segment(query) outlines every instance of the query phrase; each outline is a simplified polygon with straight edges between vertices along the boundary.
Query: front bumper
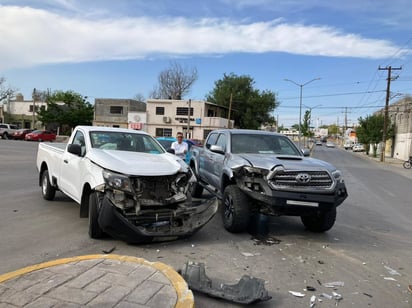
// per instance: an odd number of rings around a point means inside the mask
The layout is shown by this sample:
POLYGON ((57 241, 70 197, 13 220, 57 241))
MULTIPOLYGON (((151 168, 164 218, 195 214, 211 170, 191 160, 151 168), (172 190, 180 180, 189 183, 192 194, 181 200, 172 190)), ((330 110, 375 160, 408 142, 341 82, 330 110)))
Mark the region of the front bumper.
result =
POLYGON ((250 198, 264 205, 263 207, 260 207, 260 211, 269 215, 295 215, 300 216, 313 213, 320 210, 327 211, 334 207, 340 206, 348 196, 345 184, 343 183, 338 183, 333 191, 329 193, 309 192, 285 191, 273 190, 266 186, 263 192, 257 192, 250 189, 245 186, 241 185, 240 188, 250 198))
POLYGON ((126 218, 120 210, 112 204, 112 202, 105 196, 102 202, 98 218, 98 222, 103 231, 113 237, 131 243, 158 241, 171 240, 189 236, 195 233, 211 220, 217 211, 218 207, 218 202, 216 198, 194 200, 190 202, 179 203, 175 209, 165 208, 160 207, 156 209, 141 210, 138 215, 126 218))

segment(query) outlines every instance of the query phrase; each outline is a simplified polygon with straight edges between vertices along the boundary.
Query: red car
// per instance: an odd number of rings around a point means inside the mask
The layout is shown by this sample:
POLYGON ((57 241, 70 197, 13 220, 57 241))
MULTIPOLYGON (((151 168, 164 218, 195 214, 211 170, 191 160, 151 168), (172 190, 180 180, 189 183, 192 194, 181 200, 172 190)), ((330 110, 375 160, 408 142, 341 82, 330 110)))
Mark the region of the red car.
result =
POLYGON ((34 131, 33 129, 18 129, 11 134, 11 138, 17 140, 24 140, 26 135, 26 134, 30 133, 34 131))
POLYGON ((50 131, 44 130, 36 130, 28 134, 26 134, 25 139, 25 140, 30 141, 40 141, 38 142, 47 141, 55 141, 56 139, 56 134, 50 131))

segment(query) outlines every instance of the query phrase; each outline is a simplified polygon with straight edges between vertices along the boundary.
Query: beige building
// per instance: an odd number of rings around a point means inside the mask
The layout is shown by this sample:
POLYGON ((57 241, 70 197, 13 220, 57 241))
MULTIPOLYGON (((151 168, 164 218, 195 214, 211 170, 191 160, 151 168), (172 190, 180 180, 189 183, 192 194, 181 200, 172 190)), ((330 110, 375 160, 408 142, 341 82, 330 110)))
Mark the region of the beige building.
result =
POLYGON ((177 132, 182 132, 186 138, 204 140, 210 131, 223 128, 233 127, 234 121, 228 121, 227 117, 228 113, 228 108, 216 105, 205 101, 197 100, 180 100, 158 99, 149 99, 147 102, 147 113, 146 132, 156 137, 165 136, 175 136, 177 132))
POLYGON ((131 99, 112 99, 96 98, 94 106, 94 116, 93 125, 100 126, 116 127, 137 129, 140 130, 146 130, 146 103, 131 99))
POLYGON ((95 99, 95 113, 93 125, 128 128, 146 131, 146 132, 155 137, 170 136, 175 136, 177 132, 183 132, 185 137, 193 139, 204 140, 210 131, 234 126, 234 120, 228 121, 227 116, 228 112, 228 108, 219 106, 205 101, 158 99, 150 99, 145 103, 130 99, 95 99))
POLYGON ((3 105, 3 114, 1 119, 4 123, 8 123, 17 125, 22 128, 42 128, 42 123, 37 122, 37 115, 35 111, 37 111, 43 108, 46 108, 46 103, 42 101, 32 100, 25 100, 23 94, 17 93, 14 100, 10 100, 6 101, 3 105))

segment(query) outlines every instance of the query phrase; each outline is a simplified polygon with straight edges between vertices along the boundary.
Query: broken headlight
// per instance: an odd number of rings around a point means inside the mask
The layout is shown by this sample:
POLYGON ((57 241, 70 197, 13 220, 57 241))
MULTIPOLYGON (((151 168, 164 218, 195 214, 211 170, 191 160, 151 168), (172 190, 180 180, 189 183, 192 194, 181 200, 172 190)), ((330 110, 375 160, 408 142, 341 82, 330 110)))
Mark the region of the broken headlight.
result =
POLYGON ((339 170, 336 170, 332 172, 332 175, 334 179, 338 182, 339 182, 343 181, 342 174, 339 170))
POLYGON ((106 185, 116 190, 126 191, 128 192, 132 192, 132 184, 129 177, 122 174, 117 173, 107 170, 103 170, 102 172, 106 185))
POLYGON ((262 177, 267 175, 268 174, 268 170, 266 169, 258 168, 256 167, 247 166, 243 167, 246 176, 251 177, 262 177))

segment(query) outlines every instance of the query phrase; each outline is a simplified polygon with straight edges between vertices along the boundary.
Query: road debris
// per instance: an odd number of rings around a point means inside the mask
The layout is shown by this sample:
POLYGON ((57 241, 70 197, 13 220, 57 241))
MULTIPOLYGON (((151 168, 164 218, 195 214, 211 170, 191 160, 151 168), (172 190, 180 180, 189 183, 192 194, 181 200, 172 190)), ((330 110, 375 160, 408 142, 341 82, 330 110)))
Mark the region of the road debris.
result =
POLYGON ((266 236, 259 235, 257 236, 252 237, 253 242, 254 240, 254 245, 263 245, 270 246, 276 244, 280 244, 281 242, 281 240, 276 238, 275 237, 270 235, 266 236))
POLYGON ((316 304, 316 297, 314 294, 312 297, 311 295, 310 302, 310 308, 314 307, 316 304))
POLYGON ((411 293, 412 291, 412 285, 409 285, 408 288, 411 293))
POLYGON ((384 277, 384 280, 393 281, 397 281, 395 278, 391 277, 384 277))
POLYGON ((340 281, 334 281, 336 282, 332 282, 324 283, 323 286, 329 288, 333 288, 340 287, 344 286, 344 282, 340 281))
POLYGON ((342 300, 342 298, 343 298, 341 294, 334 292, 332 292, 332 295, 334 299, 338 301, 342 300))
POLYGON ((320 293, 320 296, 330 300, 331 298, 332 300, 333 296, 326 293, 322 293, 321 295, 320 293))
POLYGON ((225 283, 215 282, 206 275, 204 263, 186 262, 183 269, 178 272, 180 273, 187 283, 190 289, 207 294, 213 297, 221 298, 230 301, 243 304, 252 304, 257 302, 270 300, 272 297, 268 295, 268 292, 265 288, 265 281, 261 279, 244 275, 242 277, 237 284, 230 285, 225 283))
POLYGON ((103 250, 101 251, 105 254, 109 254, 113 252, 116 248, 115 246, 107 250, 103 250))
POLYGON ((306 290, 309 291, 316 291, 316 288, 312 286, 306 286, 306 290))
POLYGON ((389 274, 392 275, 396 275, 401 276, 401 274, 395 270, 389 267, 390 266, 385 266, 384 265, 385 269, 387 269, 389 274))
POLYGON ((372 295, 364 292, 362 294, 371 298, 374 297, 372 295))
POLYGON ((294 291, 288 291, 289 293, 296 297, 304 297, 305 295, 305 294, 300 292, 294 291))
POLYGON ((242 255, 246 257, 252 257, 255 255, 253 253, 245 252, 241 252, 242 255))

